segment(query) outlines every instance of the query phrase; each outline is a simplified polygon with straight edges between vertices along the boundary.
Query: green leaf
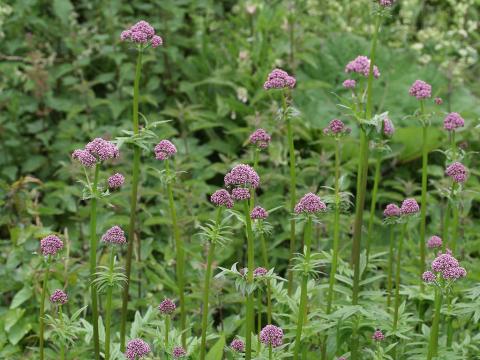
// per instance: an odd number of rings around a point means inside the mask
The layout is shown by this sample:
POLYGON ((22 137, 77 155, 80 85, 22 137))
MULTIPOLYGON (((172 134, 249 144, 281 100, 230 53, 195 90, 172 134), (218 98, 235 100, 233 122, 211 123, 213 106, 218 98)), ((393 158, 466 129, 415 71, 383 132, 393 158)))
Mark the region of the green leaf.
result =
POLYGON ((31 329, 32 328, 30 320, 26 319, 22 319, 22 321, 16 323, 8 332, 8 337, 9 341, 12 345, 16 345, 31 329))
POLYGON ((223 356, 223 350, 226 342, 225 337, 226 336, 222 335, 208 353, 206 357, 207 360, 222 360, 223 356))
POLYGON ((14 309, 16 308, 32 297, 33 293, 31 288, 25 286, 17 293, 15 295, 11 303, 10 308, 10 309, 14 309))
POLYGON ((53 9, 55 14, 62 22, 63 23, 67 23, 70 15, 73 12, 74 8, 70 1, 68 0, 54 0, 53 3, 53 9))

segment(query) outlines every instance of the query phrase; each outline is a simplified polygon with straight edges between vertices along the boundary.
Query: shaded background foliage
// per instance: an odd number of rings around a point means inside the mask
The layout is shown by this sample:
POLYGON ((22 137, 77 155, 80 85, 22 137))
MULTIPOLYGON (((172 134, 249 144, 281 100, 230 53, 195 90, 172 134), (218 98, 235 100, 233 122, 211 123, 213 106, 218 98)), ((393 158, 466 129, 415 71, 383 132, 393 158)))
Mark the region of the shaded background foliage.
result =
MULTIPOLYGON (((261 126, 273 135, 273 143, 261 160, 262 189, 259 197, 266 209, 284 204, 288 183, 284 124, 277 122, 275 98, 261 88, 268 72, 277 65, 297 75, 295 102, 302 114, 294 125, 301 190, 329 192, 322 187, 333 185, 332 145, 320 132, 333 117, 343 117, 335 93, 343 93, 344 65, 358 54, 367 54, 371 28, 370 1, 280 1, 153 0, 127 3, 119 1, 19 0, 0 4, 0 202, 1 276, 10 280, 0 284, 0 356, 20 354, 36 341, 39 256, 35 256, 39 238, 52 231, 63 233, 68 245, 64 269, 60 265, 51 286, 63 287, 66 283, 74 303, 86 304, 88 267, 84 259, 87 247, 87 210, 81 200, 81 188, 76 182, 82 175, 69 159, 71 152, 95 137, 115 138, 131 128, 131 103, 135 53, 119 40, 119 32, 141 18, 149 21, 165 39, 164 47, 146 54, 141 83, 140 110, 147 121, 172 120, 156 129, 159 138, 173 138, 180 152, 175 160, 181 179, 174 187, 189 261, 189 309, 198 313, 204 259, 197 226, 212 216, 206 197, 223 183, 223 175, 234 162, 251 160, 245 139, 257 127, 261 126)), ((466 129, 460 135, 467 152, 479 151, 478 115, 480 110, 478 76, 479 0, 402 0, 381 30, 378 65, 382 73, 374 92, 377 113, 388 111, 397 129, 388 160, 383 164, 379 209, 385 202, 419 194, 420 172, 419 124, 411 118, 417 103, 408 96, 408 86, 418 77, 433 84, 434 94, 445 99, 442 111, 459 111, 466 120, 466 129)), ((153 152, 143 154, 140 217, 142 245, 137 248, 132 292, 142 295, 132 303, 132 310, 157 304, 165 294, 174 293, 174 256, 165 193, 156 173, 153 152)), ((464 257, 478 258, 478 181, 472 175, 462 217, 464 257)), ((102 205, 98 229, 116 224, 128 226, 128 185, 102 205)), ((288 257, 285 209, 273 213, 274 234, 270 241, 275 266, 282 274, 288 257)), ((350 121, 354 135, 346 141, 343 154, 344 190, 353 191, 357 144, 355 125, 350 121)), ((432 193, 442 187, 445 157, 434 151, 430 167, 432 193)), ((229 315, 238 325, 238 316, 228 311, 240 298, 224 288, 225 297, 214 298, 219 319, 229 315)), ((219 256, 218 263, 228 266, 238 260, 237 250, 243 246, 241 231, 219 256)), ((443 116, 438 114, 429 138, 432 150, 442 148, 447 136, 440 128, 443 116)), ((110 170, 129 173, 131 151, 123 146, 121 157, 110 170)), ((438 195, 429 208, 430 220, 439 230, 442 208, 438 195)), ((344 260, 348 258, 351 218, 344 217, 342 251, 344 260)), ((329 236, 330 218, 316 229, 318 238, 329 236)), ((478 175, 476 155, 466 161, 474 175, 478 175)), ((479 265, 471 266, 468 274, 478 283, 479 265)), ((381 235, 374 241, 379 248, 386 242, 381 235)), ((318 248, 329 248, 328 242, 318 241, 318 248)), ((228 284, 217 281, 218 293, 228 284)))

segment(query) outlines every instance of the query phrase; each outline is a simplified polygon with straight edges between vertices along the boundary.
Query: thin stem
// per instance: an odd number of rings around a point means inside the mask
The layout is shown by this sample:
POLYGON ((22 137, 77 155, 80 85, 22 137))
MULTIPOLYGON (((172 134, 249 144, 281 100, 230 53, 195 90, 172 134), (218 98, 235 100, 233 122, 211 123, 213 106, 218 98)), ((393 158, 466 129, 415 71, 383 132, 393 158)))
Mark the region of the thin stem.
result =
POLYGON ((451 244, 450 246, 453 253, 455 253, 457 245, 458 235, 459 215, 459 211, 458 204, 453 204, 452 208, 453 216, 453 220, 451 237, 452 239, 451 244))
POLYGON ((90 212, 90 277, 92 316, 93 334, 95 358, 96 360, 100 360, 100 350, 98 324, 98 300, 96 288, 94 284, 97 261, 96 257, 97 255, 97 200, 98 184, 100 164, 98 162, 95 167, 95 173, 92 188, 92 198, 90 204, 91 207, 90 212))
MULTIPOLYGON (((113 284, 108 285, 107 294, 106 311, 105 334, 105 360, 110 360, 110 356, 111 334, 111 324, 112 308, 112 304, 113 284)), ((110 246, 109 270, 110 274, 113 274, 114 270, 114 257, 115 259, 114 250, 114 246, 110 246)))
POLYGON ((398 242, 397 256, 396 261, 396 272, 395 297, 394 308, 393 329, 394 333, 397 329, 400 303, 400 285, 401 265, 401 261, 402 253, 404 238, 406 236, 407 224, 408 223, 404 223, 402 228, 402 232, 398 242))
POLYGON ((47 288, 48 280, 50 269, 50 259, 51 261, 50 254, 47 259, 47 262, 43 280, 42 290, 41 297, 40 305, 39 324, 39 344, 40 360, 44 360, 44 333, 45 325, 44 321, 45 307, 45 302, 46 294, 48 290, 47 288))
POLYGON ((447 199, 447 207, 445 213, 443 230, 442 239, 442 248, 443 252, 445 252, 447 248, 447 244, 449 240, 450 223, 451 211, 451 206, 450 201, 451 200, 447 199))
MULTIPOLYGON (((447 349, 450 349, 452 345, 453 339, 453 319, 451 315, 447 315, 445 319, 445 321, 447 325, 447 341, 446 343, 447 349)), ((448 312, 451 313, 452 309, 452 298, 450 295, 446 295, 446 300, 448 308, 448 312)))
MULTIPOLYGON (((125 270, 126 280, 122 297, 122 304, 120 328, 120 342, 121 352, 125 351, 126 320, 128 311, 129 291, 131 270, 133 251, 133 247, 135 235, 138 189, 140 173, 140 164, 141 150, 139 146, 134 146, 133 151, 132 186, 130 200, 130 216, 128 236, 128 243, 125 270)), ((139 132, 139 116, 138 112, 139 104, 139 87, 142 64, 142 51, 139 51, 137 58, 134 85, 132 118, 133 122, 133 131, 136 136, 139 132)), ((138 240, 140 243, 140 235, 138 234, 138 240)))
MULTIPOLYGON (((268 256, 265 238, 264 234, 261 230, 260 233, 260 238, 262 255, 263 261, 265 268, 269 270, 270 269, 269 265, 268 256)), ((271 304, 271 287, 270 280, 267 280, 267 316, 268 324, 271 324, 272 313, 271 304)))
MULTIPOLYGON (((62 338, 60 341, 60 358, 61 360, 65 360, 65 342, 62 338)), ((63 315, 62 307, 61 303, 58 307, 58 312, 60 324, 63 331, 64 326, 63 315)), ((108 359, 107 357, 106 359, 108 359)))
MULTIPOLYGON (((284 92, 282 99, 282 104, 283 116, 286 122, 287 128, 287 135, 289 151, 290 180, 290 213, 293 213, 295 205, 296 199, 296 169, 295 154, 293 134, 292 126, 290 118, 286 115, 287 109, 286 95, 284 92)), ((290 220, 290 251, 288 277, 288 294, 291 295, 293 288, 293 273, 291 269, 290 269, 296 248, 296 242, 295 221, 292 217, 290 220)))
POLYGON ((387 282, 387 307, 389 311, 391 306, 392 288, 393 265, 394 257, 394 241, 395 235, 394 226, 390 224, 390 233, 389 254, 388 261, 387 282))
POLYGON ((272 348, 271 343, 269 346, 269 360, 272 360, 273 359, 272 348))
POLYGON ((367 261, 368 263, 370 252, 371 240, 373 233, 373 226, 374 222, 377 199, 378 188, 380 179, 380 172, 382 159, 381 155, 378 155, 375 165, 374 180, 370 210, 368 227, 367 236, 366 247, 367 261))
MULTIPOLYGON (((211 239, 209 244, 209 248, 207 260, 207 266, 205 274, 203 294, 202 330, 201 341, 201 348, 200 359, 204 360, 206 355, 206 339, 208 320, 209 299, 210 287, 210 282, 212 270, 212 265, 214 258, 215 253, 216 239, 211 239)), ((223 207, 218 207, 216 221, 215 226, 218 230, 220 222, 223 207)))
MULTIPOLYGON (((184 246, 183 240, 181 236, 177 221, 177 217, 173 193, 172 183, 169 180, 167 184, 167 189, 169 200, 169 205, 171 216, 176 252, 176 271, 179 295, 180 309, 180 322, 182 334, 181 338, 183 347, 186 347, 186 319, 185 296, 185 291, 184 268, 185 263, 184 246)), ((170 176, 170 161, 168 158, 165 162, 167 176, 170 176)))
POLYGON ((427 360, 431 360, 433 357, 437 356, 438 350, 439 323, 440 322, 442 299, 442 294, 440 289, 436 285, 435 290, 435 307, 433 320, 431 329, 430 334, 430 339, 428 347, 428 351, 427 360))
MULTIPOLYGON (((425 270, 425 251, 426 253, 425 244, 426 225, 427 203, 427 193, 428 171, 428 126, 424 122, 422 132, 422 182, 421 199, 421 212, 420 235, 420 239, 419 243, 420 249, 420 258, 419 275, 421 291, 423 292, 424 286, 421 276, 425 270)), ((424 104, 421 100, 421 111, 422 117, 424 114, 424 104)))
MULTIPOLYGON (((253 234, 248 201, 243 201, 244 205, 245 221, 246 226, 247 244, 247 265, 248 269, 247 276, 247 282, 251 287, 253 284, 254 258, 254 251, 253 234)), ((245 360, 251 360, 251 350, 252 348, 251 335, 253 331, 254 313, 254 306, 253 291, 251 291, 247 294, 246 309, 247 307, 246 318, 246 343, 245 360)))
POLYGON ((260 350, 261 343, 260 339, 261 325, 262 303, 262 295, 260 289, 258 289, 257 294, 257 341, 257 354, 260 350))
POLYGON ((169 340, 170 321, 170 315, 165 315, 165 337, 164 341, 165 345, 165 352, 168 352, 169 340))
MULTIPOLYGON (((253 167, 258 173, 258 168, 259 154, 260 150, 259 149, 255 147, 254 151, 253 162, 253 167)), ((252 188, 250 192, 250 210, 252 210, 254 208, 255 204, 255 189, 252 188)))
MULTIPOLYGON (((301 287, 300 304, 299 308, 297 324, 295 341, 294 354, 294 360, 298 360, 301 348, 301 339, 302 335, 303 325, 306 320, 307 316, 307 305, 308 277, 308 273, 304 272, 302 279, 301 287)), ((308 216, 305 226, 304 232, 305 252, 305 267, 308 268, 309 266, 311 250, 312 226, 312 220, 311 216, 308 216)))

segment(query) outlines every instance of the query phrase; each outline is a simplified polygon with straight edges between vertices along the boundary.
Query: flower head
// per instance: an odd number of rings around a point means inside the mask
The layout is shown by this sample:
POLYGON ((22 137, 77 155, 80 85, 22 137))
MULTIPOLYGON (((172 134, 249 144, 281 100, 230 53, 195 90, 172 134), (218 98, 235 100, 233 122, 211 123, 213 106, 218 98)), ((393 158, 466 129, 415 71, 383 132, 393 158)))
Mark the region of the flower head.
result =
POLYGON ((232 195, 231 195, 233 199, 241 201, 242 200, 246 200, 250 198, 250 191, 248 188, 244 188, 238 187, 232 190, 232 195))
POLYGON ((215 206, 224 206, 229 209, 233 207, 234 203, 234 202, 231 196, 226 189, 219 189, 212 194, 210 200, 215 206))
POLYGON ((267 325, 261 330, 260 335, 260 341, 264 344, 268 346, 273 346, 271 347, 275 348, 282 345, 283 343, 283 330, 280 328, 276 326, 272 325, 267 325))
POLYGON ((60 289, 56 289, 50 297, 50 301, 55 304, 65 305, 64 304, 68 302, 68 297, 66 293, 62 290, 60 289))
POLYGON ((170 299, 167 298, 163 300, 158 307, 159 312, 165 315, 169 315, 173 313, 176 309, 176 306, 174 302, 170 299))
POLYGON ((81 164, 87 167, 92 167, 96 165, 97 160, 91 153, 86 150, 82 149, 76 149, 72 154, 72 158, 79 161, 81 164))
POLYGON ((296 79, 292 76, 291 76, 286 72, 280 69, 274 69, 268 76, 267 80, 264 84, 264 90, 275 89, 281 89, 290 88, 290 89, 294 88, 296 83, 296 79))
POLYGON ((385 7, 390 7, 394 4, 394 0, 379 0, 379 2, 380 6, 385 7))
POLYGON ((401 214, 404 215, 410 215, 418 213, 420 210, 420 208, 418 204, 415 199, 411 198, 410 198, 403 200, 401 207, 401 214))
POLYGON ((117 189, 123 186, 125 179, 123 175, 119 173, 115 173, 115 174, 109 177, 108 180, 108 187, 111 189, 117 189))
POLYGON ((436 277, 434 273, 430 271, 427 271, 423 273, 422 276, 423 281, 429 283, 434 282, 436 279, 436 277))
POLYGON ((229 187, 230 186, 249 186, 253 188, 257 188, 260 183, 260 179, 257 173, 253 168, 248 165, 244 164, 234 166, 231 171, 225 175, 224 180, 225 186, 229 187))
POLYGON ((397 217, 401 215, 401 209, 395 204, 392 203, 387 205, 383 213, 385 217, 397 217))
POLYGON ((46 256, 50 255, 54 255, 63 248, 63 244, 64 245, 62 241, 58 236, 54 235, 49 235, 47 236, 41 240, 40 245, 41 250, 43 255, 46 256))
POLYGON ((435 97, 434 102, 436 105, 442 105, 443 103, 443 102, 442 98, 438 97, 435 97))
POLYGON ((296 205, 294 209, 295 214, 306 213, 312 214, 320 212, 325 212, 327 209, 325 203, 321 201, 320 197, 312 193, 306 193, 300 200, 296 205))
POLYGON ((181 346, 177 346, 173 348, 172 355, 174 359, 175 359, 186 356, 187 354, 186 350, 182 347, 181 346))
POLYGON ((459 114, 455 112, 450 112, 444 119, 444 129, 448 131, 453 131, 458 128, 463 127, 464 127, 465 122, 463 118, 459 114))
POLYGON ((254 145, 261 149, 267 148, 271 140, 271 136, 263 129, 262 130, 261 128, 256 130, 251 134, 249 138, 249 142, 254 145))
POLYGON ((462 164, 459 162, 455 162, 450 165, 447 168, 445 172, 446 175, 452 178, 453 181, 457 183, 464 183, 467 179, 468 175, 468 171, 466 167, 462 164))
POLYGON ((245 348, 245 344, 242 340, 238 339, 235 339, 231 342, 230 347, 231 349, 236 352, 244 352, 245 348))
MULTIPOLYGON (((356 58, 348 63, 345 68, 345 72, 348 73, 357 73, 366 77, 368 77, 370 72, 370 60, 368 57, 364 56, 357 56, 356 58)), ((380 76, 380 73, 377 66, 375 64, 373 67, 373 74, 376 79, 380 76)))
POLYGON ((434 235, 428 239, 427 244, 428 248, 432 249, 433 248, 438 248, 442 246, 442 239, 438 236, 434 235))
POLYGON ((383 123, 383 131, 385 136, 389 137, 393 135, 395 131, 394 125, 393 125, 392 121, 388 118, 384 118, 383 123))
POLYGON ((250 216, 250 218, 253 219, 260 219, 262 220, 267 218, 268 216, 268 212, 263 208, 259 206, 257 206, 251 211, 250 216))
POLYGON ((385 337, 381 330, 378 329, 373 333, 372 338, 374 341, 382 341, 386 338, 385 337))
POLYGON ((127 343, 125 355, 128 360, 136 360, 144 357, 150 353, 151 351, 150 346, 144 341, 141 339, 137 338, 131 340, 127 343))
POLYGON ((119 150, 117 146, 111 142, 100 138, 96 138, 90 142, 85 146, 85 150, 86 150, 100 161, 104 161, 109 159, 118 158, 119 156, 119 150))
POLYGON ((142 20, 138 22, 127 30, 122 31, 120 37, 121 41, 130 41, 137 44, 146 45, 150 42, 150 45, 154 48, 163 45, 163 40, 159 35, 155 35, 155 31, 153 27, 147 22, 142 20))
POLYGON ((350 128, 345 126, 345 125, 341 120, 337 119, 333 119, 326 128, 323 129, 323 133, 326 135, 336 136, 343 135, 347 134, 351 132, 350 128))
POLYGON ((419 100, 432 97, 431 96, 431 85, 421 80, 416 80, 412 85, 409 91, 410 96, 416 97, 419 100))
POLYGON ((163 160, 161 161, 168 159, 178 152, 174 144, 168 140, 162 140, 154 147, 155 156, 157 160, 163 160))
POLYGON ((124 231, 118 226, 113 226, 102 236, 101 241, 106 243, 109 244, 116 244, 121 245, 126 243, 127 242, 124 231))
POLYGON ((343 87, 346 89, 352 89, 356 87, 356 81, 352 79, 348 79, 343 82, 343 87))
POLYGON ((466 270, 462 267, 460 265, 457 259, 451 255, 451 251, 447 250, 445 253, 439 252, 437 257, 433 261, 431 265, 432 272, 440 273, 445 280, 455 280, 466 276, 467 274, 466 270))
POLYGON ((268 270, 262 267, 257 267, 253 272, 254 277, 260 277, 265 276, 268 272, 268 270))

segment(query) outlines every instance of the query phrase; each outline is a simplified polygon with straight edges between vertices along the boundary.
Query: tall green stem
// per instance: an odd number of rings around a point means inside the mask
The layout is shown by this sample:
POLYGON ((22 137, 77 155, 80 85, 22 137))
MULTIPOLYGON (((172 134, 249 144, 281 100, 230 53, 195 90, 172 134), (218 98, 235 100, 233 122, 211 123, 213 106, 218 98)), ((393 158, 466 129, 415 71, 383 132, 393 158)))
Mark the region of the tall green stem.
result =
POLYGON ((380 172, 382 159, 381 155, 378 155, 375 165, 374 180, 370 210, 368 227, 367 236, 366 247, 367 261, 368 263, 370 252, 371 240, 373 233, 373 226, 374 222, 377 199, 378 188, 380 179, 380 172))
MULTIPOLYGON (((113 286, 114 284, 109 285, 107 291, 106 313, 105 332, 105 360, 110 360, 111 330, 112 303, 113 286)), ((109 267, 110 274, 113 274, 114 270, 114 246, 111 246, 110 252, 109 267)))
MULTIPOLYGON (((309 277, 307 272, 304 272, 302 276, 301 290, 300 301, 297 324, 295 341, 294 354, 294 360, 298 360, 301 348, 301 339, 302 335, 303 325, 306 320, 307 316, 307 305, 308 277, 309 277)), ((311 216, 308 216, 305 226, 304 232, 305 252, 305 268, 309 268, 308 267, 310 260, 311 250, 312 228, 312 220, 311 216)))
MULTIPOLYGON (((122 299, 122 306, 120 328, 120 337, 121 351, 125 352, 126 321, 128 313, 129 290, 130 282, 131 268, 135 235, 138 189, 140 173, 140 166, 141 148, 138 146, 134 146, 133 152, 132 184, 130 202, 130 216, 128 236, 128 243, 126 260, 125 273, 127 280, 125 284, 122 299)), ((133 111, 132 115, 133 123, 133 131, 134 135, 138 135, 139 131, 139 116, 138 112, 139 106, 139 87, 142 64, 142 51, 138 51, 134 84, 133 103, 133 111)), ((140 243, 140 235, 138 234, 138 240, 140 243)))
POLYGON ((451 200, 447 199, 447 207, 445 213, 443 230, 442 239, 442 248, 443 252, 445 252, 447 248, 447 244, 449 240, 450 222, 451 210, 451 206, 450 201, 451 200))
MULTIPOLYGON (((270 270, 267 250, 265 238, 263 231, 260 231, 260 235, 261 247, 263 262, 266 269, 270 270)), ((272 315, 271 302, 271 287, 270 280, 267 280, 267 316, 268 324, 271 324, 272 315)))
POLYGON ((396 278, 395 291, 394 313, 393 324, 393 329, 394 333, 397 329, 400 303, 400 292, 399 294, 400 289, 401 261, 402 253, 404 238, 406 236, 407 224, 408 223, 404 223, 402 227, 402 232, 398 242, 397 256, 396 261, 396 273, 395 280, 396 278))
MULTIPOLYGON (((247 282, 249 285, 253 285, 254 257, 254 251, 253 234, 248 201, 243 201, 244 205, 245 221, 246 226, 247 246, 247 265, 248 269, 247 276, 247 282)), ((246 338, 245 360, 251 360, 251 353, 252 345, 251 336, 253 331, 254 321, 254 305, 253 290, 247 294, 246 306, 247 310, 246 315, 246 338)))
MULTIPOLYGON (((356 206, 353 235, 352 254, 352 263, 354 270, 353 283, 352 302, 353 306, 358 304, 358 297, 360 286, 360 259, 363 215, 367 182, 368 165, 369 143, 365 129, 361 127, 360 132, 360 142, 359 163, 357 177, 356 206)), ((370 55, 370 63, 368 80, 367 85, 367 100, 365 112, 365 119, 370 120, 372 116, 373 106, 373 80, 374 76, 373 72, 376 56, 376 52, 378 36, 381 20, 380 15, 377 15, 375 21, 375 27, 372 39, 370 55)), ((358 360, 358 345, 359 341, 358 336, 358 332, 355 327, 351 339, 351 360, 358 360)))
MULTIPOLYGON (((259 154, 260 150, 257 148, 254 149, 253 163, 253 167, 258 173, 258 166, 259 154)), ((255 205, 255 189, 252 188, 250 192, 250 210, 254 210, 253 209, 255 205)))
POLYGON ((387 307, 390 312, 390 310, 392 293, 392 280, 393 272, 394 250, 394 233, 395 235, 394 226, 390 224, 390 231, 389 252, 388 262, 387 279, 387 307))
MULTIPOLYGON (((212 265, 214 258, 215 253, 216 239, 210 239, 208 255, 207 260, 207 266, 205 274, 203 295, 202 324, 201 348, 200 359, 203 360, 205 359, 206 351, 206 339, 208 320, 209 303, 210 283, 211 276, 212 270, 212 265)), ((218 230, 221 219, 222 207, 218 207, 215 225, 218 232, 218 230)))
MULTIPOLYGON (((428 171, 428 125, 424 122, 422 132, 422 179, 421 202, 421 212, 420 235, 420 239, 419 243, 420 249, 420 261, 419 272, 420 286, 423 293, 424 285, 422 280, 421 282, 421 276, 425 270, 425 243, 426 225, 427 203, 427 193, 428 171)), ((420 101, 421 111, 422 117, 425 113, 424 105, 423 101, 420 101)))
MULTIPOLYGON (((291 120, 289 116, 287 116, 287 109, 286 94, 283 94, 282 101, 283 116, 286 122, 287 128, 287 133, 289 152, 290 181, 290 209, 289 207, 290 213, 293 213, 295 205, 296 199, 296 169, 295 154, 293 132, 292 127, 291 120)), ((290 221, 290 251, 288 275, 288 294, 291 295, 293 288, 293 273, 291 269, 290 269, 293 257, 296 250, 296 240, 295 223, 295 219, 291 218, 290 221)))
MULTIPOLYGON (((61 360, 65 360, 65 343, 64 339, 61 339, 60 342, 60 358, 61 360)), ((61 327, 63 331, 64 325, 63 316, 62 305, 60 304, 58 308, 58 313, 61 327)))
POLYGON ((431 329, 430 334, 430 339, 429 343, 428 350, 427 360, 432 360, 433 357, 437 356, 438 350, 439 323, 440 322, 442 299, 442 295, 441 290, 437 287, 435 287, 435 307, 433 320, 431 329))
POLYGON ((39 324, 39 344, 40 360, 44 360, 44 331, 45 325, 44 321, 45 307, 45 302, 46 294, 48 290, 47 288, 48 280, 50 269, 50 254, 47 259, 47 262, 43 280, 42 290, 41 297, 40 305, 39 324))
POLYGON ((98 184, 100 164, 98 162, 95 167, 95 173, 92 188, 92 198, 90 204, 91 207, 90 212, 90 278, 92 314, 93 336, 94 344, 95 360, 100 360, 100 355, 99 335, 98 326, 98 300, 97 291, 94 283, 97 263, 97 241, 98 243, 97 234, 97 206, 98 184))
MULTIPOLYGON (((183 240, 181 236, 177 221, 177 217, 173 193, 172 183, 169 181, 167 184, 167 189, 169 200, 169 205, 170 211, 176 250, 176 271, 179 295, 180 309, 180 322, 182 334, 181 338, 183 347, 186 347, 186 319, 185 296, 185 292, 184 267, 185 263, 184 246, 183 240)), ((165 162, 167 176, 170 176, 170 161, 168 158, 165 162)))
POLYGON ((164 341, 165 345, 165 352, 168 353, 169 339, 170 321, 170 315, 166 314, 168 315, 165 315, 165 337, 164 341))

